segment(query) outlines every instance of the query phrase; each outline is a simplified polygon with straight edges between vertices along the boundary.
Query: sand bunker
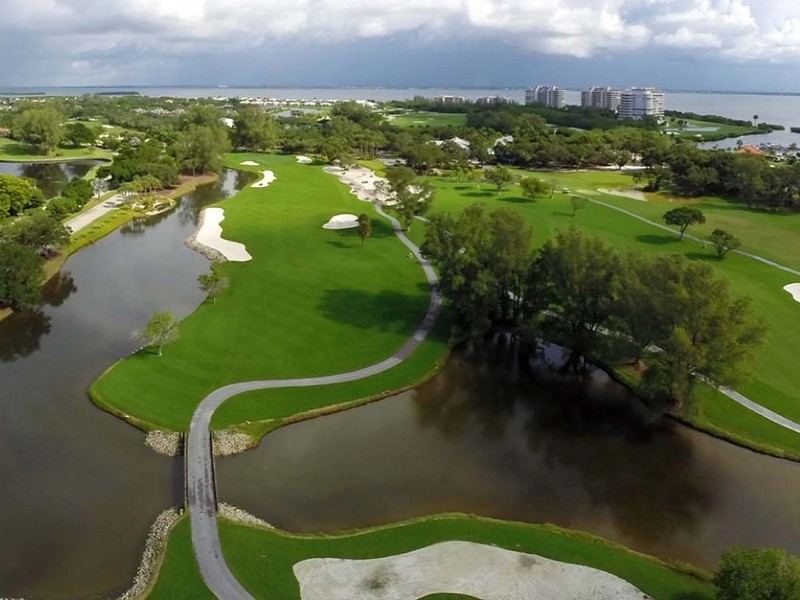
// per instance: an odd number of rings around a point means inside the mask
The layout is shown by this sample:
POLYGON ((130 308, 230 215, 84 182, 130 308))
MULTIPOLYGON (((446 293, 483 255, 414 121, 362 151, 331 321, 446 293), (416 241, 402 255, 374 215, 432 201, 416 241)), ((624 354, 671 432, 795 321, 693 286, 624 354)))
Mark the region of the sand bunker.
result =
POLYGON ((602 188, 598 188, 599 192, 610 195, 626 198, 644 202, 647 202, 647 199, 644 193, 638 190, 626 190, 602 188))
POLYGON ((784 286, 784 290, 790 294, 791 294, 793 298, 796 302, 800 302, 800 283, 795 283, 784 286))
POLYGON ((373 202, 377 201, 385 205, 390 205, 395 202, 389 197, 385 187, 388 182, 383 178, 378 177, 370 170, 363 167, 351 167, 345 170, 339 167, 335 167, 329 166, 322 169, 327 173, 337 176, 341 181, 349 186, 353 194, 359 199, 364 201, 373 202))
POLYGON ((198 228, 195 234, 187 240, 186 245, 213 260, 224 260, 236 262, 243 262, 252 260, 252 256, 248 253, 244 244, 223 239, 221 235, 222 231, 220 224, 224 219, 224 209, 216 207, 201 210, 198 228))
POLYGON ((294 565, 293 570, 299 583, 302 600, 414 600, 435 593, 455 593, 468 595, 485 600, 643 600, 649 597, 627 582, 611 574, 588 567, 559 562, 542 557, 469 542, 454 541, 441 543, 401 555, 369 560, 355 560, 320 558, 305 560, 294 565))
POLYGON ((352 214, 339 214, 331 218, 327 223, 323 225, 323 229, 342 229, 355 228, 359 226, 358 217, 352 214))
POLYGON ((256 188, 264 188, 270 185, 276 178, 275 174, 270 170, 262 171, 262 179, 252 185, 251 187, 256 188))
POLYGON ((241 165, 248 166, 257 166, 260 164, 254 161, 248 160, 240 163, 241 165))
POLYGON ((300 156, 296 156, 297 162, 303 164, 310 164, 314 161, 312 159, 306 156, 298 155, 300 156))

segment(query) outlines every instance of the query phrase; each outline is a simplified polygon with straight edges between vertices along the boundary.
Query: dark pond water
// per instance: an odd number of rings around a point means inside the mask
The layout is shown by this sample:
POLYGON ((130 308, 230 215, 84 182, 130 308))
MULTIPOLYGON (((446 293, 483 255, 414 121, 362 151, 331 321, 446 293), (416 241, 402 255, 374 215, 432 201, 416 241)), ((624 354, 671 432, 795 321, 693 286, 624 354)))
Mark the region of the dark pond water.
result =
POLYGON ((800 554, 800 464, 762 456, 656 417, 599 371, 589 377, 563 376, 541 365, 561 363, 561 351, 552 348, 531 364, 529 354, 501 344, 493 349, 456 352, 440 375, 414 391, 356 409, 286 427, 268 435, 258 449, 220 462, 217 469, 220 498, 246 509, 281 528, 301 532, 328 531, 379 524, 431 513, 459 511, 535 523, 548 522, 594 533, 651 554, 712 567, 723 549, 733 544, 778 546, 800 554))
POLYGON ((13 315, 0 323, 0 486, 0 596, 39 598, 93 598, 119 593, 130 585, 142 551, 146 534, 156 515, 166 507, 183 505, 183 462, 157 456, 143 445, 144 434, 92 406, 85 393, 89 385, 105 368, 134 349, 133 331, 142 327, 153 310, 169 310, 184 317, 202 301, 195 277, 208 269, 208 261, 182 245, 203 205, 226 197, 249 180, 230 170, 219 183, 203 187, 183 198, 177 210, 124 228, 69 258, 61 274, 47 285, 44 294, 45 304, 40 311, 13 315))
POLYGON ((104 162, 97 160, 73 160, 73 161, 42 163, 22 163, 0 162, 0 173, 30 178, 34 180, 47 199, 58 195, 66 184, 75 177, 82 177, 94 167, 104 162))

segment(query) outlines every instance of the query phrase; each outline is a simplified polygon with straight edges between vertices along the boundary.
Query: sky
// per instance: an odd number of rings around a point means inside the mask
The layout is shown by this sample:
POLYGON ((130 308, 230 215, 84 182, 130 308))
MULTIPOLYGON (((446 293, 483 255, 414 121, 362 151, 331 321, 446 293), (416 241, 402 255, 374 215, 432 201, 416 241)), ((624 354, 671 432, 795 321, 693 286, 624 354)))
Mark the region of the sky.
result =
POLYGON ((651 85, 672 89, 800 92, 800 0, 0 0, 0 88, 33 86, 162 85, 297 86, 407 86, 518 87, 547 83, 576 88, 591 85, 651 85))

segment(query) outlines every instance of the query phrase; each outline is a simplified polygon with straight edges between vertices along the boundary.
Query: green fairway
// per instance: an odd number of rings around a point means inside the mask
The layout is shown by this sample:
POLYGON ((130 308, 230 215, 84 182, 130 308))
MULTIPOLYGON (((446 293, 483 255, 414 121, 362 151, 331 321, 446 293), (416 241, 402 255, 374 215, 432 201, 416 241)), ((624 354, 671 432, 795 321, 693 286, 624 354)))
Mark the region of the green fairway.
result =
POLYGON ((400 128, 411 127, 423 127, 427 126, 440 127, 448 126, 457 127, 461 127, 466 125, 466 114, 460 113, 417 112, 396 115, 390 119, 390 123, 400 128))
POLYGON ((39 162, 54 161, 76 159, 111 159, 113 155, 110 151, 101 149, 95 147, 65 148, 58 147, 54 152, 46 155, 38 154, 32 154, 29 147, 16 141, 6 138, 0 137, 0 161, 13 162, 39 162))
POLYGON ((736 137, 751 134, 763 133, 764 132, 753 127, 748 127, 717 122, 694 119, 686 119, 686 128, 681 128, 678 124, 678 120, 674 120, 670 118, 664 130, 680 137, 689 138, 700 138, 712 140, 719 140, 731 137, 736 137))
POLYGON ((585 191, 594 193, 605 202, 625 209, 657 222, 662 222, 663 214, 670 209, 686 205, 700 209, 706 217, 706 224, 691 227, 688 233, 705 239, 715 229, 723 229, 741 239, 743 245, 741 249, 796 269, 800 269, 800 214, 785 212, 777 213, 764 210, 752 209, 741 203, 735 203, 716 197, 687 198, 666 192, 644 194, 648 201, 644 202, 597 192, 598 188, 611 189, 628 189, 636 185, 630 174, 611 171, 583 171, 579 172, 553 172, 533 173, 533 175, 556 182, 560 188, 565 187, 574 192, 585 191))
MULTIPOLYGON (((90 392, 97 403, 141 426, 185 430, 196 405, 210 392, 225 384, 247 380, 321 376, 354 370, 383 360, 400 348, 423 318, 429 301, 429 290, 421 268, 395 236, 389 223, 377 215, 371 205, 355 199, 344 185, 318 167, 298 164, 294 157, 238 154, 227 156, 231 167, 251 159, 274 171, 278 179, 267 188, 248 188, 220 204, 225 210, 223 237, 244 243, 254 260, 243 263, 225 263, 219 267, 230 284, 214 303, 205 303, 180 325, 180 340, 165 348, 162 358, 147 348, 121 362, 94 383, 90 392), (373 233, 363 246, 355 230, 323 230, 322 225, 335 214, 368 212, 373 218, 373 233)), ((446 330, 441 328, 410 357, 409 362, 368 380, 317 390, 282 390, 249 394, 221 410, 216 422, 230 423, 289 415, 295 412, 382 393, 414 383, 430 371, 446 350, 446 330)))
MULTIPOLYGON (((524 199, 518 185, 498 194, 487 185, 457 183, 440 178, 430 178, 438 189, 433 211, 458 211, 476 201, 483 202, 491 209, 505 207, 519 212, 532 227, 535 244, 540 245, 557 230, 575 226, 601 238, 621 250, 631 248, 647 254, 680 253, 693 260, 709 261, 719 273, 729 279, 734 294, 752 297, 757 313, 763 317, 769 328, 765 344, 757 350, 752 380, 736 388, 755 401, 791 419, 800 422, 800 372, 794 365, 800 346, 800 306, 782 289, 784 285, 798 281, 798 277, 743 256, 732 254, 722 261, 717 261, 713 249, 688 240, 680 242, 677 237, 619 212, 591 203, 573 217, 568 196, 560 193, 531 202, 524 199)), ((789 233, 793 223, 800 225, 800 215, 753 214, 736 206, 717 201, 707 215, 710 221, 732 214, 749 223, 748 234, 758 241, 746 247, 750 251, 766 254, 768 249, 775 250, 798 243, 789 233)), ((800 436, 773 425, 761 417, 735 408, 736 417, 725 418, 719 404, 705 409, 705 396, 700 397, 704 420, 722 430, 730 430, 745 438, 751 437, 763 446, 782 448, 795 456, 800 448, 800 436)), ((605 172, 580 172, 576 173, 537 173, 541 178, 551 178, 571 190, 621 186, 628 176, 605 172)), ((666 209, 661 205, 603 196, 602 199, 657 220, 666 209)), ((419 240, 423 235, 421 224, 411 237, 419 240)))
MULTIPOLYGON (((680 571, 649 557, 635 553, 599 538, 550 526, 528 525, 455 515, 446 515, 340 537, 324 536, 299 536, 234 524, 220 519, 220 537, 227 562, 237 579, 257 598, 279 598, 283 600, 299 598, 299 589, 291 567, 298 562, 312 557, 372 558, 402 553, 447 540, 461 540, 494 545, 512 550, 537 554, 551 559, 593 567, 620 576, 657 600, 712 600, 714 590, 708 581, 680 571)), ((165 559, 150 599, 213 598, 202 582, 192 554, 188 519, 183 518, 171 533, 165 559)))

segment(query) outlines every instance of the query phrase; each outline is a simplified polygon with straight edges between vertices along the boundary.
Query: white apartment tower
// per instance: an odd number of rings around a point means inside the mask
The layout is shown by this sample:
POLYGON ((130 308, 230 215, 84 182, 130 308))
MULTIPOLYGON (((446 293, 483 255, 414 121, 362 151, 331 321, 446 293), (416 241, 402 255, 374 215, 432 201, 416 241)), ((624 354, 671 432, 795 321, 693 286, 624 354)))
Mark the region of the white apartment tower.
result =
POLYGON ((660 120, 664 118, 664 94, 659 89, 649 88, 632 88, 622 92, 618 115, 619 119, 640 119, 646 116, 652 116, 660 120))
POLYGON ((581 106, 585 107, 600 108, 616 112, 618 111, 621 101, 622 92, 618 89, 610 87, 599 87, 595 86, 582 91, 581 96, 581 106))
POLYGON ((538 86, 531 88, 525 90, 525 105, 538 104, 545 105, 550 107, 559 108, 563 108, 566 104, 566 90, 555 86, 538 86))

